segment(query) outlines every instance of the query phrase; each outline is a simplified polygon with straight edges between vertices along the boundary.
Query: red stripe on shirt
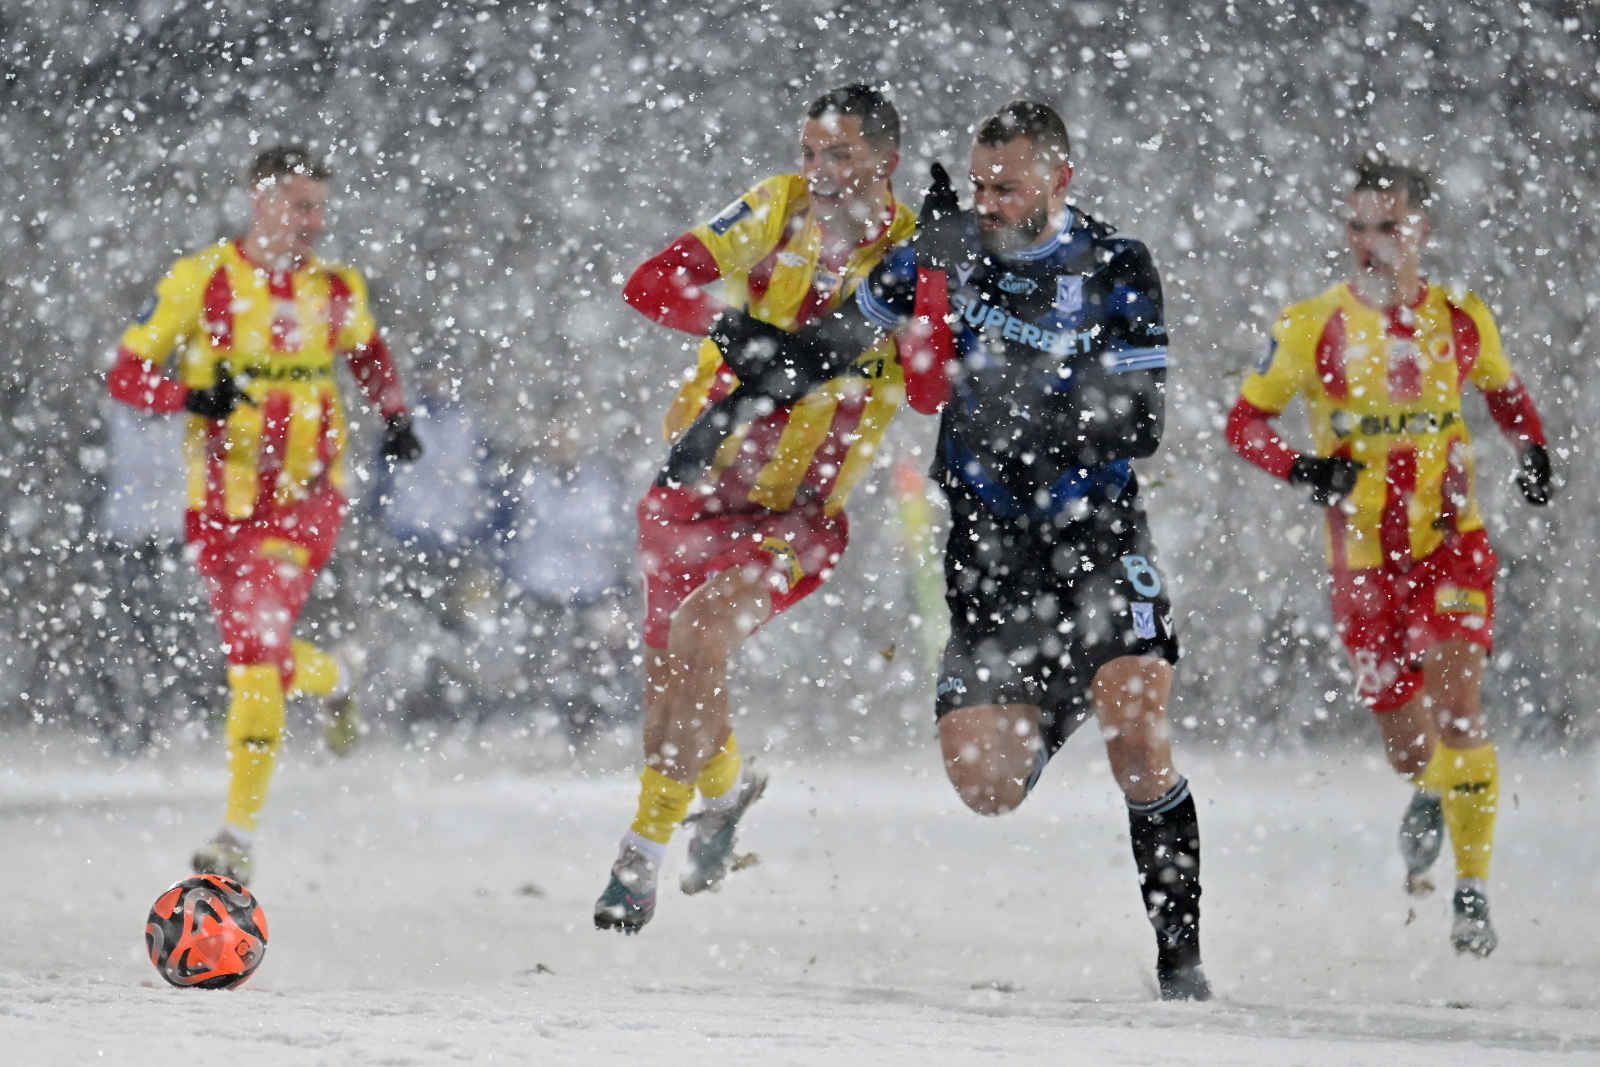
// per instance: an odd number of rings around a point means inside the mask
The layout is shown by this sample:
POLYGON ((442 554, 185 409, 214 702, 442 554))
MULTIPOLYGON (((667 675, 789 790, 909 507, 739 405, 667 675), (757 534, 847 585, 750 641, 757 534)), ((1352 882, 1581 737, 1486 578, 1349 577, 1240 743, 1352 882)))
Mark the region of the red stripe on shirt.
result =
POLYGON ((223 349, 232 348, 234 325, 233 302, 234 294, 225 268, 219 267, 208 281, 202 301, 201 326, 211 337, 213 347, 223 349))
POLYGON ((1458 386, 1466 382, 1480 354, 1481 348, 1481 338, 1479 330, 1475 322, 1469 314, 1454 304, 1449 303, 1453 346, 1458 370, 1458 386))
POLYGON ((332 273, 329 277, 329 293, 330 305, 328 346, 331 351, 337 351, 339 336, 347 324, 353 303, 353 295, 350 287, 343 277, 332 273))
POLYGON ((279 477, 285 463, 291 417, 291 399, 288 391, 274 390, 267 393, 261 402, 263 423, 257 457, 258 486, 256 508, 270 507, 275 497, 279 477))
POLYGON ((1343 309, 1336 309, 1328 319, 1318 340, 1315 354, 1317 373, 1327 396, 1333 400, 1344 401, 1348 393, 1344 361, 1345 333, 1345 315, 1343 309))
POLYGON ((1387 459, 1386 486, 1386 498, 1380 522, 1380 545, 1385 566, 1395 566, 1402 570, 1409 569, 1411 558, 1409 506, 1416 490, 1417 468, 1415 447, 1409 443, 1395 443, 1390 446, 1387 459))

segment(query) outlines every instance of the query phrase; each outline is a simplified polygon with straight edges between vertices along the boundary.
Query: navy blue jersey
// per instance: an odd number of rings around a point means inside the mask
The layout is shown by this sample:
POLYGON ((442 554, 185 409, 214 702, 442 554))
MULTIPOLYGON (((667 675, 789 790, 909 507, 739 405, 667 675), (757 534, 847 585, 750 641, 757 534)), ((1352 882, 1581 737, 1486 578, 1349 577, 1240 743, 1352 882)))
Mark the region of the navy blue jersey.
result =
MULTIPOLYGON (((999 518, 1057 518, 1074 502, 1116 499, 1131 482, 1128 460, 1153 453, 1161 433, 1167 345, 1159 277, 1142 243, 1112 235, 1111 229, 1073 208, 1062 227, 1041 243, 1006 257, 983 253, 972 226, 971 257, 948 273, 958 365, 951 401, 943 413, 935 478, 960 478, 999 518)), ((857 289, 857 307, 876 325, 891 329, 909 317, 915 297, 915 253, 907 245, 893 252, 870 283, 857 289)))

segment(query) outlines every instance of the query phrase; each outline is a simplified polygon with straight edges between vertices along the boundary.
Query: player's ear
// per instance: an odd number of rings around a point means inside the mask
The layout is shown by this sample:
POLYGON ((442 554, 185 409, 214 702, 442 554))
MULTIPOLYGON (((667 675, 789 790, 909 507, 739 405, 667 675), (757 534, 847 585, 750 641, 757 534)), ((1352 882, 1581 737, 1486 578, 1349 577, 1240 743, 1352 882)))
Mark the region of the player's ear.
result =
POLYGON ((879 172, 881 179, 888 179, 896 170, 900 161, 899 151, 891 149, 880 156, 879 172))
POLYGON ((1070 161, 1063 161, 1058 167, 1055 177, 1055 181, 1052 190, 1052 195, 1057 197, 1064 196, 1070 184, 1074 174, 1074 168, 1070 161))

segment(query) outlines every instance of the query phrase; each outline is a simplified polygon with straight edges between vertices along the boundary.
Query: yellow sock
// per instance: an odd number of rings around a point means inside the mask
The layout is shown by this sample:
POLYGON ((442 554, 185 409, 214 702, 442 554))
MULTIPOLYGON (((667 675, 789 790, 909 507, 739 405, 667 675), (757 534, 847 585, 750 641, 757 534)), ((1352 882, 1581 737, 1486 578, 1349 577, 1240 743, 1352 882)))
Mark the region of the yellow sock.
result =
POLYGON ((1437 743, 1432 759, 1417 780, 1418 785, 1440 795, 1443 813, 1455 855, 1458 879, 1487 880, 1492 851, 1498 796, 1497 755, 1492 742, 1473 749, 1453 749, 1437 743))
POLYGON ((723 796, 738 784, 742 763, 735 736, 730 732, 727 740, 719 752, 712 756, 704 765, 695 783, 695 787, 703 797, 712 798, 723 796))
POLYGON ((669 842, 674 831, 686 816, 695 791, 695 786, 677 782, 652 768, 647 768, 642 772, 638 811, 630 829, 648 840, 663 844, 669 842))
POLYGON ((303 693, 315 696, 329 696, 339 685, 339 665, 332 655, 301 639, 292 639, 292 649, 295 667, 290 685, 290 694, 303 693))
POLYGON ((258 815, 265 801, 286 718, 280 671, 275 665, 246 665, 228 667, 231 699, 226 729, 227 748, 231 776, 225 822, 253 833, 257 826, 258 815))

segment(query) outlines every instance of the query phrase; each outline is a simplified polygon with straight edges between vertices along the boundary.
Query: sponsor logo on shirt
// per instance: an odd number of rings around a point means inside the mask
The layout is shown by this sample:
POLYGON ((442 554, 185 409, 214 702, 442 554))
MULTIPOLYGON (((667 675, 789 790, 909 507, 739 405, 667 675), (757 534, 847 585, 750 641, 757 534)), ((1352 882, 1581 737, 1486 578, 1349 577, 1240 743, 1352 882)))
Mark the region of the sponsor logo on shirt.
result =
POLYGON ((1092 352, 1095 331, 1061 332, 1031 323, 966 293, 961 293, 952 297, 952 304, 974 331, 981 333, 996 331, 1006 340, 1019 342, 1025 346, 1058 355, 1092 352))
POLYGON ((1439 412, 1429 411, 1379 415, 1360 415, 1341 409, 1336 409, 1330 415, 1330 423, 1335 435, 1342 438, 1358 433, 1364 436, 1397 435, 1412 435, 1443 432, 1462 420, 1459 412, 1454 410, 1439 412))
POLYGON ((776 258, 779 263, 787 267, 794 268, 803 267, 806 263, 806 258, 800 254, 792 251, 785 250, 777 253, 776 258))
POLYGON ((954 693, 958 695, 963 695, 967 692, 964 680, 960 677, 942 679, 936 688, 936 697, 942 697, 949 693, 954 693))
POLYGON ((740 220, 751 213, 752 209, 748 202, 741 197, 730 205, 709 223, 709 228, 719 236, 725 235, 730 228, 740 220))
POLYGON ((1039 284, 1035 280, 1006 272, 997 284, 1002 291, 1017 295, 1029 294, 1037 290, 1039 284))

